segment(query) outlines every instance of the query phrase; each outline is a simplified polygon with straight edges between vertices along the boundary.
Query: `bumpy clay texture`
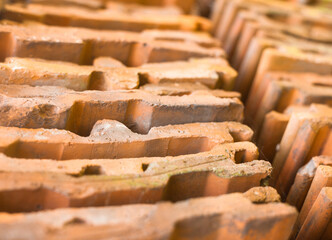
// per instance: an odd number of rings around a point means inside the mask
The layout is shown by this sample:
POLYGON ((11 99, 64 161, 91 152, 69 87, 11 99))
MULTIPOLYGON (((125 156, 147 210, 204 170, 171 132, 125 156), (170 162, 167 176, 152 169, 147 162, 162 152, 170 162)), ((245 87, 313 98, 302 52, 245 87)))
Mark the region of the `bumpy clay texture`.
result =
MULTIPOLYGON (((320 7, 314 8, 292 3, 293 1, 234 0, 217 0, 212 9, 212 27, 214 35, 221 40, 224 48, 232 67, 238 71, 233 90, 240 92, 242 100, 245 104, 244 122, 254 130, 253 141, 257 143, 262 158, 272 163, 273 168, 270 184, 276 188, 282 200, 296 206, 300 213, 290 239, 304 240, 313 239, 332 239, 331 210, 331 198, 329 178, 330 158, 332 154, 332 123, 331 114, 332 94, 331 90, 332 68, 332 33, 331 29, 332 21, 330 9, 325 12, 320 7)), ((320 4, 315 1, 296 1, 300 3, 320 4)))
POLYGON ((310 72, 319 74, 324 75, 330 75, 332 68, 332 58, 328 56, 324 56, 317 54, 312 54, 300 52, 296 52, 295 55, 292 51, 287 52, 283 52, 276 49, 268 49, 263 53, 261 61, 258 67, 256 75, 251 88, 249 96, 246 102, 246 106, 248 106, 246 110, 246 115, 248 119, 253 120, 255 114, 258 109, 253 106, 257 106, 262 99, 265 91, 266 91, 268 86, 269 80, 264 78, 265 74, 272 71, 293 72, 310 72))
POLYGON ((19 235, 23 239, 56 239, 60 236, 64 239, 82 238, 86 239, 98 237, 120 239, 125 235, 131 239, 203 239, 207 238, 220 239, 243 239, 243 235, 248 235, 248 228, 253 238, 262 240, 267 238, 275 240, 287 240, 297 215, 295 208, 279 203, 273 203, 255 204, 249 199, 238 193, 214 197, 194 199, 173 204, 169 203, 161 203, 154 205, 130 205, 118 207, 114 207, 71 209, 61 209, 39 213, 6 215, 5 213, 0 215, 1 236, 6 240, 13 239, 19 235), (29 229, 30 235, 20 235, 21 229, 29 229), (264 225, 264 231, 261 230, 264 225))
POLYGON ((164 63, 147 64, 137 68, 128 68, 119 64, 115 65, 113 59, 104 57, 95 59, 94 66, 82 66, 72 63, 57 61, 49 61, 40 59, 24 58, 7 58, 5 62, 0 64, 0 68, 1 84, 18 84, 34 86, 59 86, 78 91, 91 90, 101 90, 132 89, 136 88, 140 85, 148 83, 156 84, 161 83, 200 83, 208 88, 215 88, 220 87, 228 90, 232 88, 237 73, 229 66, 225 59, 215 58, 190 59, 187 61, 179 61, 164 63))
POLYGON ((277 189, 283 198, 287 198, 286 197, 294 180, 297 172, 311 157, 319 155, 331 155, 331 140, 332 142, 331 133, 331 108, 323 105, 313 105, 309 111, 300 112, 292 114, 288 123, 280 144, 279 149, 274 158, 273 163, 274 170, 273 171, 273 181, 277 189))
POLYGON ((258 103, 258 107, 255 109, 250 109, 254 112, 249 113, 253 120, 251 125, 258 136, 259 134, 261 125, 267 113, 274 110, 282 113, 288 106, 295 105, 309 105, 313 103, 332 105, 332 75, 321 75, 310 73, 300 73, 278 72, 270 72, 265 75, 260 86, 267 86, 263 92, 261 88, 254 96, 261 99, 258 103), (264 94, 261 96, 258 94, 260 93, 264 94))
POLYGON ((1 137, 0 135, 1 149, 7 154, 14 157, 37 158, 48 158, 61 160, 76 159, 112 158, 135 157, 172 156, 208 151, 218 144, 229 143, 239 141, 250 141, 252 136, 252 130, 244 125, 235 122, 213 123, 198 123, 178 125, 170 125, 162 127, 153 127, 146 135, 134 133, 124 125, 114 120, 101 120, 96 123, 88 137, 82 137, 65 130, 49 129, 29 129, 9 127, 0 127, 1 137))
POLYGON ((327 228, 331 225, 331 204, 332 197, 331 193, 332 181, 332 166, 326 166, 322 165, 317 168, 316 173, 302 207, 295 225, 293 230, 292 237, 294 239, 303 239, 310 236, 316 239, 325 239, 322 237, 331 237, 331 229, 327 228), (313 221, 316 223, 314 227, 311 223, 313 221))
POLYGON ((105 31, 80 28, 47 26, 36 24, 17 24, 9 22, 2 22, 0 25, 1 39, 2 43, 1 50, 1 59, 8 57, 30 57, 50 60, 65 61, 82 64, 91 64, 95 58, 108 56, 116 59, 128 66, 138 66, 146 63, 172 61, 186 60, 190 58, 201 57, 221 57, 225 56, 224 52, 221 48, 215 47, 202 47, 199 43, 167 40, 155 40, 152 38, 146 38, 144 34, 121 31, 105 31))
POLYGON ((243 192, 254 186, 259 186, 261 181, 268 177, 271 171, 271 166, 268 162, 254 160, 257 156, 257 150, 253 143, 242 143, 224 144, 214 148, 211 152, 175 157, 146 159, 94 160, 73 160, 56 163, 50 160, 18 159, 11 159, 4 157, 3 161, 11 161, 11 167, 4 167, 5 171, 0 174, 2 184, 0 189, 1 205, 1 210, 11 212, 32 211, 65 207, 81 207, 115 205, 134 203, 153 203, 163 200, 177 201, 189 198, 204 196, 214 196, 234 192, 243 192), (237 153, 246 155, 241 159, 244 163, 235 163, 237 153), (25 204, 18 204, 27 198, 25 204), (28 167, 24 167, 26 163, 28 167))
POLYGON ((211 95, 160 96, 156 95, 141 90, 131 91, 89 91, 83 92, 65 91, 62 89, 35 87, 37 88, 29 87, 22 85, 0 88, 0 111, 2 115, 0 121, 0 125, 5 126, 9 126, 35 128, 51 128, 66 129, 78 134, 85 136, 89 135, 94 124, 99 120, 107 119, 120 121, 136 132, 141 133, 147 133, 153 126, 164 126, 170 124, 178 124, 198 122, 242 121, 243 115, 243 106, 238 98, 222 98, 211 95), (38 89, 43 89, 42 93, 38 89))
POLYGON ((316 2, 317 8, 293 3, 305 1, 227 0, 57 0, 15 0, 1 6, 0 44, 0 240, 78 239, 225 240, 328 240, 332 238, 332 19, 328 4, 316 2), (196 14, 212 10, 211 21, 196 14))
MULTIPOLYGON (((233 66, 240 72, 235 85, 235 89, 241 92, 244 100, 247 97, 256 74, 258 65, 265 64, 270 64, 269 60, 263 60, 264 53, 272 48, 275 48, 296 58, 301 51, 312 53, 319 53, 323 55, 327 54, 331 55, 330 43, 332 42, 332 35, 330 29, 332 20, 329 14, 325 14, 322 11, 316 14, 322 17, 314 17, 313 12, 291 4, 274 1, 239 1, 233 2, 225 0, 220 0, 216 2, 212 16, 213 24, 213 30, 218 38, 222 40, 225 49, 233 66)), ((323 69, 317 66, 315 71, 313 66, 320 63, 311 62, 312 69, 304 63, 295 65, 289 64, 275 64, 276 70, 285 70, 296 71, 303 67, 302 71, 309 72, 316 72, 323 69)), ((253 96, 258 91, 252 90, 253 96)), ((318 57, 313 55, 311 60, 318 57)), ((303 60, 297 59, 297 63, 303 60)))
POLYGON ((306 197, 316 173, 317 168, 321 165, 323 165, 332 166, 332 157, 330 156, 317 156, 319 157, 315 157, 302 167, 301 167, 297 173, 296 177, 293 184, 287 197, 287 202, 292 205, 297 207, 298 210, 300 210, 306 197))

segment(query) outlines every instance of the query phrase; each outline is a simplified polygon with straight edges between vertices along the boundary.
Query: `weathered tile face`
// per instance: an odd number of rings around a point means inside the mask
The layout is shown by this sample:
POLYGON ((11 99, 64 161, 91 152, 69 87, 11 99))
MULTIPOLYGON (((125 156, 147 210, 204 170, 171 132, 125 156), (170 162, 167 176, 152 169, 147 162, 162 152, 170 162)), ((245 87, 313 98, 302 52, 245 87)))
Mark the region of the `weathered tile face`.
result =
POLYGON ((248 108, 247 112, 250 113, 252 112, 252 104, 257 104, 261 99, 262 95, 262 91, 265 91, 267 86, 268 81, 263 82, 263 78, 266 73, 270 71, 300 72, 310 72, 319 74, 324 75, 330 75, 332 67, 332 58, 328 56, 322 56, 317 54, 299 53, 290 51, 285 53, 274 49, 269 49, 264 52, 261 62, 258 67, 256 75, 251 90, 252 94, 250 94, 246 103, 248 104, 248 108), (258 97, 254 96, 255 91, 258 95, 258 97))
MULTIPOLYGON (((263 125, 258 140, 258 146, 269 161, 272 162, 275 157, 276 153, 280 152, 280 147, 279 143, 281 142, 283 138, 289 138, 284 136, 287 128, 289 132, 294 131, 288 125, 291 118, 296 122, 298 121, 301 127, 304 123, 303 122, 306 118, 310 123, 310 121, 314 121, 321 122, 322 124, 326 121, 329 122, 330 108, 323 105, 313 104, 311 106, 293 105, 285 109, 283 113, 272 111, 265 115, 263 125), (325 113, 327 114, 327 118, 325 118, 325 113)), ((325 153, 328 154, 330 150, 329 150, 328 143, 324 148, 325 153)), ((327 136, 326 142, 327 144, 329 138, 327 136)), ((298 129, 297 127, 294 129, 298 129)), ((292 134, 292 138, 294 137, 292 134)))
MULTIPOLYGON (((124 234, 135 239, 159 239, 163 238, 170 239, 200 239, 208 237, 234 239, 241 239, 241 235, 246 234, 248 227, 258 240, 268 237, 272 239, 287 239, 297 214, 293 207, 278 203, 254 204, 241 194, 230 194, 219 197, 202 198, 173 204, 169 203, 162 203, 154 205, 132 205, 120 207, 77 209, 62 209, 35 214, 17 215, 0 215, 1 226, 6 226, 7 231, 0 234, 7 240, 18 235, 17 229, 30 228, 33 239, 56 238, 61 235, 66 238, 87 236, 91 237, 98 236, 115 239, 121 238, 124 234), (41 231, 35 231, 36 222, 41 223, 41 231), (263 221, 266 226, 265 231, 260 231, 263 221), (232 225, 232 231, 228 228, 232 225), (146 230, 141 231, 142 227, 146 230)), ((263 191, 254 190, 258 193, 263 191)))
MULTIPOLYGON (((311 9, 290 3, 277 1, 239 1, 231 1, 219 0, 215 6, 212 21, 213 19, 213 29, 216 36, 226 43, 232 37, 232 30, 240 31, 248 26, 245 24, 249 22, 256 24, 255 29, 273 29, 274 31, 283 30, 286 34, 290 33, 304 39, 323 41, 324 37, 331 36, 331 34, 328 34, 328 29, 331 25, 331 18, 328 13, 321 11, 318 9, 311 9), (313 34, 313 32, 318 32, 321 34, 313 34)), ((241 35, 241 31, 237 34, 241 35)))
POLYGON ((198 58, 194 59, 190 59, 188 62, 181 61, 162 63, 155 63, 145 64, 140 67, 139 73, 141 78, 143 82, 158 83, 186 82, 189 83, 199 82, 210 88, 221 88, 227 90, 231 90, 234 85, 234 81, 237 75, 237 74, 228 64, 225 59, 219 58, 198 58))
POLYGON ((310 236, 319 239, 324 236, 325 232, 329 234, 332 232, 326 227, 330 224, 331 218, 331 202, 332 172, 332 166, 326 166, 322 165, 318 167, 309 190, 302 207, 292 233, 292 238, 297 239, 302 239, 303 237, 310 236), (317 225, 315 227, 311 227, 310 221, 317 221, 317 225))
POLYGON ((304 221, 298 233, 295 238, 295 234, 291 236, 295 239, 331 239, 331 228, 332 217, 331 219, 332 211, 332 187, 323 187, 320 192, 313 204, 304 221), (311 224, 314 222, 316 224, 311 224))
POLYGON ((294 8, 293 4, 272 2, 252 1, 222 1, 217 2, 221 16, 216 11, 214 17, 220 22, 215 22, 216 35, 223 40, 223 45, 230 58, 231 65, 239 71, 234 89, 240 92, 245 104, 245 123, 252 127, 255 133, 254 137, 265 159, 272 161, 276 152, 276 147, 280 142, 288 122, 287 116, 281 114, 289 105, 309 105, 313 103, 331 104, 330 80, 331 76, 331 18, 321 19, 326 15, 318 10, 302 7, 294 8))
POLYGON ((300 168, 296 175, 296 177, 293 184, 287 197, 287 202, 292 205, 297 207, 298 210, 300 210, 306 197, 311 185, 312 181, 315 176, 317 168, 321 165, 323 165, 332 166, 332 157, 330 156, 317 156, 319 157, 315 157, 307 163, 307 164, 300 168))
POLYGON ((310 73, 299 73, 277 72, 270 72, 264 76, 258 90, 252 100, 255 101, 257 107, 247 110, 247 115, 252 117, 251 125, 257 136, 260 132, 260 128, 267 113, 273 111, 283 112, 289 105, 308 105, 315 103, 326 104, 332 106, 332 75, 321 75, 310 73))
POLYGON ((321 74, 330 74, 329 66, 331 51, 329 51, 329 47, 316 46, 315 44, 306 44, 304 43, 296 45, 295 43, 286 43, 280 40, 271 39, 264 37, 256 37, 251 41, 245 56, 244 57, 241 64, 238 69, 239 73, 239 76, 235 85, 235 89, 241 92, 244 96, 244 98, 249 100, 260 85, 262 77, 269 71, 307 72, 311 72, 321 74), (314 59, 318 59, 315 62, 314 59))
POLYGON ((183 42, 192 42, 197 44, 203 47, 210 48, 217 47, 221 47, 221 43, 216 39, 212 37, 209 33, 201 31, 201 32, 176 31, 173 30, 146 30, 142 31, 141 36, 145 38, 157 40, 167 40, 183 42))
POLYGON ((195 13, 207 11, 210 0, 187 1, 171 0, 127 0, 123 3, 99 0, 58 0, 33 1, 26 5, 13 4, 6 6, 0 26, 0 96, 0 211, 8 212, 0 215, 0 238, 10 239, 25 231, 26 239, 128 239, 295 239, 328 239, 332 237, 331 205, 332 105, 332 24, 331 11, 321 4, 316 8, 285 1, 245 0, 215 0, 211 21, 195 16, 186 15, 191 8, 195 13), (215 38, 209 35, 211 24, 215 38), (278 202, 289 202, 293 207, 278 202), (260 187, 270 185, 276 189, 260 187), (23 20, 35 19, 34 23, 23 20), (297 218, 295 207, 300 212, 297 218))
POLYGON ((197 41, 185 42, 188 37, 194 38, 197 35, 188 33, 182 37, 183 41, 154 40, 158 37, 147 38, 144 33, 137 33, 121 31, 104 31, 70 27, 57 27, 34 24, 18 24, 3 22, 0 24, 1 39, 4 43, 1 55, 1 60, 11 56, 22 57, 29 57, 60 61, 65 61, 83 64, 91 64, 95 58, 108 56, 116 59, 129 66, 137 66, 146 63, 186 60, 197 57, 224 57, 225 55, 222 49, 217 47, 202 47, 197 41))
POLYGON ((327 155, 331 154, 331 115, 331 108, 323 105, 312 105, 310 110, 294 113, 291 116, 284 133, 278 151, 275 156, 273 162, 273 182, 283 198, 287 198, 286 197, 294 180, 297 172, 311 157, 319 155, 327 155))
POLYGON ((89 137, 82 137, 65 130, 47 129, 31 129, 0 127, 1 137, 0 136, 1 147, 1 151, 13 157, 30 158, 48 158, 61 160, 78 159, 115 158, 134 157, 175 156, 185 154, 196 153, 202 151, 208 151, 218 144, 242 141, 250 141, 252 136, 252 130, 246 126, 236 122, 214 123, 198 123, 179 125, 170 125, 162 127, 154 127, 145 135, 135 133, 119 122, 112 120, 101 120, 96 123, 92 129, 89 137))
POLYGON ((163 82, 165 83, 151 84, 146 84, 140 87, 140 89, 155 94, 162 96, 172 96, 195 95, 197 96, 202 95, 212 95, 221 98, 239 98, 240 100, 241 95, 240 93, 231 91, 227 91, 218 89, 210 90, 205 86, 199 82, 193 83, 186 82, 182 83, 163 82))
POLYGON ((261 151, 264 158, 270 162, 273 162, 274 157, 278 149, 278 144, 280 143, 289 121, 290 116, 283 113, 279 113, 275 111, 272 111, 265 115, 265 116, 257 142, 258 146, 261 151))
POLYGON ((3 162, 11 162, 11 167, 4 167, 5 171, 1 174, 3 191, 0 190, 2 211, 16 212, 21 211, 31 211, 64 207, 80 207, 114 205, 133 203, 152 203, 163 200, 176 201, 189 198, 204 196, 214 196, 234 192, 245 191, 254 186, 258 186, 262 180, 268 177, 271 171, 271 166, 268 162, 254 160, 257 156, 257 150, 253 144, 245 142, 221 145, 206 153, 176 157, 143 159, 99 160, 81 161, 74 160, 56 163, 49 160, 36 161, 32 159, 11 159, 3 156, 3 162), (246 151, 245 163, 234 164, 236 153, 246 151), (24 198, 30 199, 29 203, 20 204, 24 198), (117 172, 113 167, 123 168, 123 172, 117 172), (25 168, 23 164, 29 164, 30 168, 25 168))
MULTIPOLYGON (((215 6, 217 10, 214 14, 214 29, 217 37, 222 40, 225 49, 232 65, 239 73, 238 77, 235 83, 235 90, 241 92, 243 101, 247 99, 249 95, 256 95, 257 91, 256 86, 257 79, 262 72, 258 72, 259 65, 269 65, 270 69, 275 68, 285 71, 296 72, 300 71, 299 67, 304 67, 301 71, 321 73, 323 62, 317 61, 313 61, 318 57, 310 56, 308 61, 312 60, 310 64, 302 63, 303 59, 299 58, 298 52, 312 53, 331 56, 331 48, 332 36, 330 31, 332 20, 330 16, 323 11, 296 6, 292 4, 273 1, 228 1, 219 0, 215 6), (284 54, 289 54, 289 58, 294 60, 294 65, 290 62, 286 63, 284 58, 281 62, 275 62, 271 65, 269 60, 263 59, 265 52, 271 49, 276 49, 284 54)), ((247 104, 249 108, 256 108, 256 104, 251 102, 247 104)), ((248 121, 252 121, 253 117, 248 115, 248 121)), ((327 74, 331 74, 329 70, 327 74)))
MULTIPOLYGON (((226 164, 225 167, 234 165, 229 160, 235 163, 239 164, 253 161, 258 158, 258 154, 257 147, 252 143, 246 142, 227 143, 219 144, 210 150, 197 153, 176 156, 131 158, 111 159, 84 159, 80 160, 74 159, 63 161, 56 161, 43 158, 39 159, 35 158, 22 158, 24 156, 10 157, 7 151, 2 153, 2 163, 1 170, 5 172, 15 171, 18 172, 36 172, 45 167, 45 171, 66 174, 76 176, 93 175, 94 171, 90 171, 89 166, 100 166, 99 171, 96 170, 94 175, 116 176, 120 177, 123 175, 131 176, 142 175, 142 174, 147 176, 156 173, 165 173, 171 171, 176 171, 183 168, 191 168, 200 165, 208 164, 220 161, 226 164)), ((224 171, 224 174, 232 175, 232 172, 224 171)), ((240 176, 241 172, 235 173, 234 177, 236 174, 240 176)))
POLYGON ((72 63, 53 61, 48 61, 40 59, 18 58, 7 58, 5 63, 0 63, 0 67, 1 83, 10 85, 15 84, 35 86, 59 86, 78 91, 91 90, 100 90, 133 89, 138 87, 139 83, 139 78, 137 75, 137 71, 125 68, 104 68, 89 66, 80 66, 72 63))
POLYGON ((49 61, 40 59, 26 58, 14 58, 7 58, 4 63, 0 63, 0 68, 1 84, 15 84, 35 86, 59 86, 78 91, 91 90, 99 90, 104 91, 122 89, 133 89, 145 83, 201 83, 210 88, 222 88, 228 90, 232 88, 237 73, 232 69, 224 59, 213 58, 191 59, 187 61, 179 61, 163 63, 148 64, 135 68, 131 68, 110 63, 116 61, 109 58, 96 58, 94 66, 82 66, 72 63, 57 61, 49 61))
POLYGON ((160 96, 151 94, 145 91, 108 91, 104 92, 96 91, 77 92, 69 91, 58 92, 59 95, 55 95, 51 90, 45 90, 42 95, 30 96, 26 86, 15 86, 10 92, 6 91, 2 91, 1 101, 2 117, 0 120, 0 125, 5 126, 9 126, 35 128, 50 128, 67 129, 81 135, 87 136, 90 132, 94 124, 99 120, 108 119, 120 121, 136 132, 143 133, 147 133, 153 126, 164 126, 170 124, 178 124, 198 122, 242 121, 243 106, 239 99, 235 98, 222 98, 214 96, 210 94, 197 96, 193 95, 177 96, 160 96))

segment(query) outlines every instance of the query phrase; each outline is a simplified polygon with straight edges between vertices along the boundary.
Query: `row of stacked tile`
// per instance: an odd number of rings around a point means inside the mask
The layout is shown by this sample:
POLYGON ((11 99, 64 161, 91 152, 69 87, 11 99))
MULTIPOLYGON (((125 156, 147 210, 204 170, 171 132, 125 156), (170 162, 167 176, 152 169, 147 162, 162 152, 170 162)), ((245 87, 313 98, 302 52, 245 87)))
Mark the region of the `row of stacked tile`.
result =
POLYGON ((273 1, 232 1, 222 0, 216 2, 213 15, 214 24, 213 29, 216 36, 224 43, 224 47, 232 65, 239 73, 235 83, 235 90, 240 92, 245 103, 245 121, 255 132, 255 139, 261 152, 261 156, 272 163, 273 169, 270 184, 277 189, 283 200, 297 207, 300 212, 298 219, 291 235, 291 239, 331 239, 331 213, 331 175, 332 171, 331 164, 332 146, 332 121, 331 114, 332 94, 331 90, 332 76, 332 60, 331 56, 332 30, 332 13, 327 9, 314 8, 273 1))
POLYGON ((6 4, 2 11, 3 19, 0 24, 0 76, 0 179, 0 239, 289 239, 329 239, 331 235, 331 158, 321 156, 309 161, 314 156, 331 154, 331 92, 329 88, 331 76, 330 44, 332 20, 320 10, 284 2, 227 0, 215 1, 211 21, 198 16, 186 15, 193 6, 193 1, 117 1, 85 0, 35 1, 6 4), (282 198, 295 207, 280 202, 280 195, 269 184, 276 187, 282 198), (258 149, 252 140, 256 141, 262 153, 260 158, 258 149), (207 32, 213 32, 216 38, 211 37, 207 32), (313 227, 311 221, 318 221, 313 227))

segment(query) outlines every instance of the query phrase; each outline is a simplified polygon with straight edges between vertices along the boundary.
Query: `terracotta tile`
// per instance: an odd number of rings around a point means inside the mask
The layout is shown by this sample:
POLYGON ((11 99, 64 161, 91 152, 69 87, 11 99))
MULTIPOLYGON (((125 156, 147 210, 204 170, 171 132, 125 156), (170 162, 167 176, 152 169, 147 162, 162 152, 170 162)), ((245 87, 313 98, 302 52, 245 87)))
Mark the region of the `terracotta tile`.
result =
POLYGON ((321 155, 329 155, 331 152, 331 132, 330 113, 331 109, 322 105, 313 105, 309 111, 292 114, 283 136, 278 150, 273 161, 273 172, 272 177, 276 188, 283 198, 285 199, 296 176, 297 171, 314 156, 321 155))
POLYGON ((164 14, 157 9, 148 11, 142 9, 131 12, 127 10, 122 12, 118 10, 114 11, 115 8, 91 10, 82 7, 66 6, 66 7, 54 5, 53 6, 30 3, 25 7, 20 4, 13 4, 5 6, 3 14, 6 19, 17 21, 31 20, 41 22, 49 25, 64 26, 83 27, 96 29, 113 30, 123 30, 139 32, 146 29, 163 29, 176 30, 195 31, 199 30, 206 31, 210 31, 210 22, 206 19, 197 16, 187 15, 172 14, 172 12, 164 14))
POLYGON ((185 82, 192 83, 199 82, 211 88, 221 88, 227 90, 232 90, 234 86, 234 81, 237 75, 236 71, 229 66, 228 62, 221 58, 193 58, 186 62, 184 61, 145 64, 141 66, 140 70, 140 74, 141 78, 147 82, 153 83, 174 82, 185 82))
POLYGON ((332 187, 324 187, 319 194, 308 214, 296 238, 297 239, 329 239, 332 237, 331 232, 331 228, 332 205, 332 187), (311 224, 314 222, 316 224, 311 224))
POLYGON ((196 96, 202 95, 211 94, 217 97, 224 98, 239 98, 239 100, 241 96, 240 93, 236 92, 222 90, 220 89, 210 90, 204 85, 198 82, 192 83, 187 82, 181 83, 163 82, 165 83, 152 84, 148 84, 144 85, 139 89, 146 91, 159 95, 164 96, 173 96, 194 95, 198 95, 196 96))
POLYGON ((82 64, 92 64, 93 60, 98 57, 111 57, 122 62, 126 65, 133 66, 141 65, 145 63, 171 61, 187 60, 196 57, 222 57, 225 55, 222 49, 216 47, 210 48, 203 47, 194 42, 189 42, 158 40, 144 37, 143 34, 130 32, 118 31, 104 31, 70 27, 61 27, 47 26, 39 24, 16 24, 9 22, 2 22, 0 26, 0 32, 2 32, 0 40, 4 42, 1 59, 12 56, 40 58, 49 60, 66 61, 82 64))
POLYGON ((110 120, 99 120, 94 126, 88 137, 82 137, 65 130, 49 129, 31 129, 0 127, 1 137, 0 136, 1 147, 1 151, 13 157, 34 158, 48 158, 62 160, 74 159, 115 158, 133 157, 174 156, 185 154, 196 153, 202 151, 208 151, 218 144, 235 142, 236 141, 250 141, 253 133, 247 126, 235 122, 215 123, 198 123, 178 125, 170 125, 162 127, 154 127, 145 135, 134 133, 124 125, 116 121, 110 120))
POLYGON ((325 230, 328 225, 330 221, 331 215, 331 198, 330 189, 332 185, 332 166, 326 166, 322 165, 318 167, 311 185, 302 207, 295 225, 293 230, 292 237, 294 237, 298 234, 296 239, 304 239, 305 236, 309 236, 318 237, 323 235, 325 230), (309 222, 313 220, 315 221, 315 226, 310 227, 309 222))
MULTIPOLYGON (((265 238, 282 240, 288 238, 297 214, 295 209, 282 203, 253 204, 250 200, 237 193, 217 197, 201 198, 175 203, 161 203, 154 205, 133 205, 118 207, 88 208, 74 209, 60 209, 41 213, 19 214, 0 214, 1 228, 7 230, 0 233, 5 240, 12 239, 20 235, 21 229, 29 229, 30 236, 35 239, 50 239, 75 237, 80 238, 84 237, 93 238, 97 236, 106 238, 119 239, 125 235, 134 239, 157 239, 162 238, 171 239, 200 239, 208 237, 216 238, 242 239, 242 235, 247 233, 247 228, 256 239, 265 239, 265 238), (260 231, 263 223, 266 227, 265 231, 260 231), (231 230, 228 226, 233 226, 231 230)), ((24 237, 29 238, 26 233, 24 237)))
POLYGON ((4 85, 0 89, 1 96, 0 109, 2 116, 0 120, 0 126, 9 126, 35 128, 50 128, 67 129, 75 133, 85 136, 89 134, 94 124, 99 120, 107 119, 120 121, 134 131, 140 133, 147 133, 152 127, 186 123, 203 122, 242 121, 243 106, 239 99, 235 98, 221 98, 209 94, 194 96, 196 95, 174 96, 159 96, 141 90, 121 91, 87 91, 83 92, 65 91, 63 89, 36 87, 30 87, 22 85, 4 85), (39 89, 44 89, 40 93, 39 89))
POLYGON ((249 160, 258 153, 253 143, 243 143, 225 144, 213 150, 208 154, 187 155, 164 159, 143 159, 143 163, 138 159, 107 160, 67 161, 55 164, 47 160, 38 161, 23 159, 11 159, 5 158, 4 162, 10 163, 0 175, 2 186, 0 186, 1 210, 9 212, 30 211, 68 207, 80 207, 114 205, 137 203, 153 203, 163 200, 177 201, 189 198, 205 196, 214 196, 231 192, 245 191, 254 186, 259 186, 261 181, 267 178, 271 171, 271 166, 268 162, 255 160, 249 162, 234 164, 235 153, 248 150, 249 160), (126 170, 113 172, 120 166, 126 170), (24 167, 28 162, 30 167, 24 167))
POLYGON ((256 109, 252 108, 251 109, 256 112, 248 113, 252 118, 252 127, 258 136, 259 135, 261 126, 265 116, 267 113, 274 110, 282 113, 288 106, 295 105, 309 105, 313 103, 326 104, 332 107, 332 75, 319 75, 311 73, 298 73, 276 72, 270 72, 263 77, 262 81, 254 97, 262 99, 256 104, 256 109), (263 85, 266 88, 263 90, 263 85), (262 96, 259 96, 261 92, 262 96))
POLYGON ((317 112, 317 108, 308 106, 295 105, 291 105, 282 113, 274 111, 269 112, 265 116, 257 142, 260 150, 266 160, 272 162, 275 156, 275 154, 279 149, 279 144, 282 139, 292 114, 300 113, 305 112, 317 112))
POLYGON ((142 36, 146 38, 150 38, 156 40, 168 40, 172 41, 189 42, 193 42, 200 45, 200 46, 209 48, 216 47, 221 47, 221 42, 216 39, 212 37, 209 33, 205 32, 187 32, 183 31, 165 30, 144 30, 141 34, 142 36))
POLYGON ((262 58, 258 67, 256 76, 250 91, 251 91, 248 98, 246 102, 247 107, 246 110, 246 116, 252 120, 254 114, 258 110, 252 106, 257 106, 262 99, 263 93, 266 90, 268 81, 263 82, 265 74, 270 71, 298 72, 310 72, 319 74, 324 75, 330 75, 332 67, 332 58, 328 56, 324 56, 317 54, 312 54, 300 52, 294 51, 296 52, 288 51, 283 52, 275 49, 268 49, 264 51, 262 58), (255 97, 256 93, 259 96, 255 97))
POLYGON ((72 63, 29 58, 18 58, 14 57, 6 59, 5 63, 0 63, 1 84, 15 84, 35 86, 59 86, 78 91, 91 90, 100 90, 133 89, 145 83, 161 83, 166 82, 177 83, 181 83, 185 82, 190 83, 201 83, 211 88, 216 88, 221 87, 228 90, 232 88, 237 73, 231 68, 225 60, 205 58, 199 59, 190 59, 187 61, 179 61, 164 63, 147 64, 137 68, 132 68, 126 67, 118 62, 114 65, 116 60, 107 58, 96 58, 94 66, 82 66, 72 63))
POLYGON ((317 169, 320 165, 325 165, 332 166, 332 157, 330 156, 318 156, 310 160, 307 164, 300 168, 296 175, 296 177, 293 184, 287 197, 287 202, 293 206, 296 206, 298 210, 300 210, 306 197, 317 169))

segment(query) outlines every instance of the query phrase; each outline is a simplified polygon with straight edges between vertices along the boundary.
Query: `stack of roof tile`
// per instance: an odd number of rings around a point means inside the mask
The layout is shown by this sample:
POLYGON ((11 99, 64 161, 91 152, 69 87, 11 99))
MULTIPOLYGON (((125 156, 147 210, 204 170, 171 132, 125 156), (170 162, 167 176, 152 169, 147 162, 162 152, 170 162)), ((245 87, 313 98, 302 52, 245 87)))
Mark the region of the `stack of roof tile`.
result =
POLYGON ((329 158, 332 154, 332 123, 331 119, 332 93, 332 17, 331 10, 327 8, 316 8, 285 2, 253 0, 248 1, 238 0, 216 0, 212 16, 213 30, 217 38, 221 40, 232 65, 238 72, 233 89, 240 92, 245 103, 245 122, 254 130, 254 138, 264 158, 270 161, 273 167, 270 184, 276 188, 282 199, 295 206, 300 212, 299 217, 292 232, 291 239, 332 239, 331 226, 331 195, 329 177, 330 167, 329 158))
POLYGON ((331 180, 332 132, 332 18, 330 10, 299 5, 286 1, 241 0, 189 1, 167 0, 154 1, 138 0, 115 1, 97 0, 33 0, 29 1, 14 1, 3 6, 0 29, 0 239, 267 239, 332 239, 332 184, 331 180), (211 20, 190 14, 194 12, 206 13, 213 3, 211 20))

